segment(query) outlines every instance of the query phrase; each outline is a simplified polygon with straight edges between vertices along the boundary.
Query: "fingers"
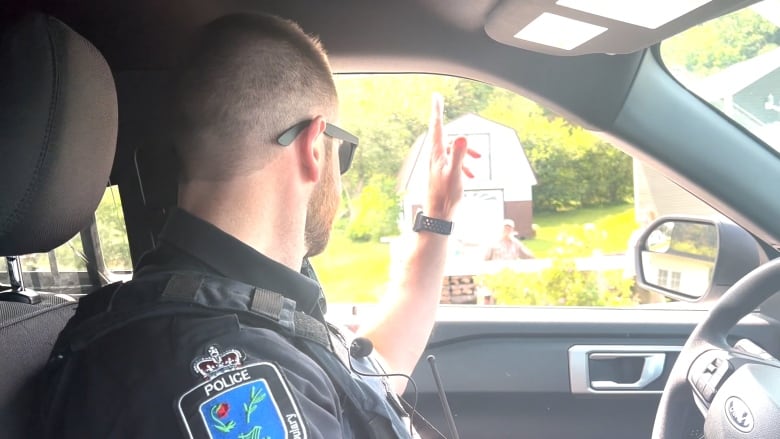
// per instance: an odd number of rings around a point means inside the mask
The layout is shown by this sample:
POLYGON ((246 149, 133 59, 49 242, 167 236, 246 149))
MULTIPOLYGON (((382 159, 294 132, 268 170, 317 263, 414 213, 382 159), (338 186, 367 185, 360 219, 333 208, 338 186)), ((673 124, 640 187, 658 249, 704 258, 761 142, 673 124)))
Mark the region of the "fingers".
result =
POLYGON ((445 153, 445 148, 443 138, 443 97, 438 93, 433 93, 432 98, 431 118, 430 119, 429 132, 431 136, 432 146, 432 157, 438 157, 445 153))
POLYGON ((452 146, 452 169, 455 170, 463 168, 463 161, 465 156, 468 149, 467 145, 467 141, 465 137, 458 137, 453 141, 452 146))
POLYGON ((474 158, 480 158, 481 154, 469 148, 465 137, 459 137, 450 143, 450 147, 448 147, 448 153, 452 150, 452 169, 456 169, 460 168, 465 176, 469 178, 474 178, 474 174, 467 166, 463 165, 464 157, 468 155, 474 158))
POLYGON ((477 159, 483 156, 479 153, 468 147, 468 143, 465 137, 459 137, 452 143, 453 151, 452 159, 453 163, 453 169, 457 169, 456 166, 460 163, 460 168, 465 176, 469 178, 474 178, 474 173, 466 166, 462 164, 465 156, 467 155, 476 159, 477 159))
MULTIPOLYGON (((469 156, 473 158, 481 158, 481 154, 474 150, 470 148, 467 148, 466 153, 469 156)), ((449 156, 452 152, 452 147, 453 141, 450 141, 446 149, 446 154, 449 156)))
POLYGON ((452 143, 454 149, 458 150, 462 153, 466 153, 464 152, 469 149, 467 146, 467 141, 465 137, 460 136, 455 139, 452 143))

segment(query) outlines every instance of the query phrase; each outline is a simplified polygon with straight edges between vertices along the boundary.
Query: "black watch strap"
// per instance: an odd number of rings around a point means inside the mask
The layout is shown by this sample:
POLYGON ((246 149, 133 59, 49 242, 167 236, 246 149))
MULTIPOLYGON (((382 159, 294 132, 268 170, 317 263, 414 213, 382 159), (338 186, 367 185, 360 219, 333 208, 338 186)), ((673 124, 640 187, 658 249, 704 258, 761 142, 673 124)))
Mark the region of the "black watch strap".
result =
POLYGON ((413 227, 413 232, 427 231, 443 235, 450 235, 452 231, 453 222, 425 216, 422 212, 418 212, 413 227))

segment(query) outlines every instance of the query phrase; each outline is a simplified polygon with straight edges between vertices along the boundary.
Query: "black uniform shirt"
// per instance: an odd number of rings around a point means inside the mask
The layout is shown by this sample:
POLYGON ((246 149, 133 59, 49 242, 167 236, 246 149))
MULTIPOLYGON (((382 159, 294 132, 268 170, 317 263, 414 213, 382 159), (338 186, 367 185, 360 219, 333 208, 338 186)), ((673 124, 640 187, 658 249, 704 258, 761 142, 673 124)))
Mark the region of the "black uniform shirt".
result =
MULTIPOLYGON (((94 341, 84 353, 67 388, 60 436, 65 438, 186 437, 188 432, 198 437, 206 432, 213 437, 259 439, 277 436, 282 424, 291 432, 287 437, 336 438, 353 436, 333 384, 320 366, 292 345, 288 339, 271 330, 241 325, 236 315, 196 316, 183 314, 142 320, 116 330, 94 341), (236 372, 223 373, 236 363, 241 363, 236 372)), ((279 293, 295 301, 298 309, 318 319, 323 319, 325 301, 317 282, 266 257, 210 224, 182 210, 175 210, 169 218, 157 249, 143 256, 135 274, 142 279, 145 271, 192 270, 222 276, 279 293)))

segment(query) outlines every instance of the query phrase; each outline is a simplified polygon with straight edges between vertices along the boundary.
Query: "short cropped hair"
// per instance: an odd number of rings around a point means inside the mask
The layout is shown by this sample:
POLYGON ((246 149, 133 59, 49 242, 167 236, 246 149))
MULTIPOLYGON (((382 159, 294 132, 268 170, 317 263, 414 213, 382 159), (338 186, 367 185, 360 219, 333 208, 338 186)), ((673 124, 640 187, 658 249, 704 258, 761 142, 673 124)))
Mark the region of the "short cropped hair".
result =
POLYGON ((338 104, 337 93, 325 51, 317 39, 304 33, 296 23, 274 16, 255 14, 236 14, 220 18, 206 25, 196 40, 192 50, 174 77, 173 92, 173 143, 180 160, 180 180, 225 180, 261 169, 282 149, 274 141, 286 128, 320 113, 327 118, 335 118, 338 104))

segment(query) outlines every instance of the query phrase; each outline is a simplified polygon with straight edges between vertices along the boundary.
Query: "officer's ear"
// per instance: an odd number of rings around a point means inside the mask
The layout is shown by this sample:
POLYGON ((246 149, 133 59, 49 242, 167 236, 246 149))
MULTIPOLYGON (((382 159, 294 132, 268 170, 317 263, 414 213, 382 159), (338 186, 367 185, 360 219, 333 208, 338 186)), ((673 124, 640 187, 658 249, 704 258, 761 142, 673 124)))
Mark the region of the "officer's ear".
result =
POLYGON ((326 125, 325 119, 321 116, 316 116, 300 134, 297 139, 295 146, 297 148, 301 174, 306 181, 313 182, 318 181, 323 170, 323 163, 326 157, 324 149, 325 146, 322 138, 326 125))

